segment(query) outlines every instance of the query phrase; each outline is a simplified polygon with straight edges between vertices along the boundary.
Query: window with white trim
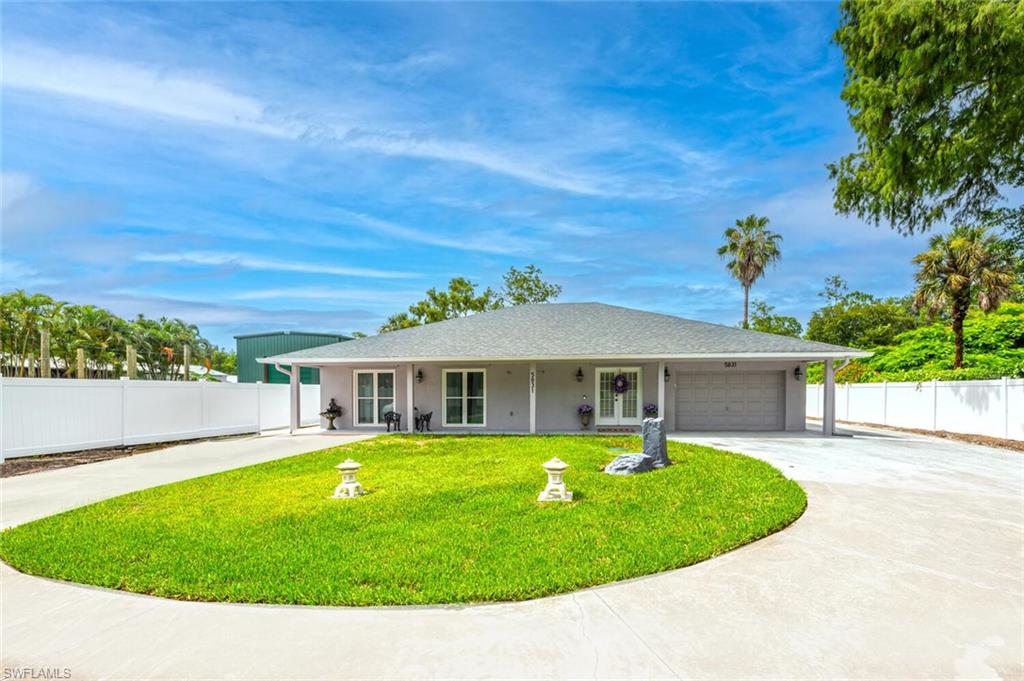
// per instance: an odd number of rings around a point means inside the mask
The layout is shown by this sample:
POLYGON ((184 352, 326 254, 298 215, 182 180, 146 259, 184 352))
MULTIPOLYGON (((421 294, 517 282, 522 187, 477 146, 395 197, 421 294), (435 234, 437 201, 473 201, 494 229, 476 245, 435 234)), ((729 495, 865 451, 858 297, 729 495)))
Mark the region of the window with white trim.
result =
POLYGON ((486 369, 443 369, 444 411, 443 426, 484 426, 486 409, 486 369))
POLYGON ((356 425, 376 425, 385 423, 384 414, 395 410, 395 372, 391 370, 355 370, 353 377, 353 387, 356 425))

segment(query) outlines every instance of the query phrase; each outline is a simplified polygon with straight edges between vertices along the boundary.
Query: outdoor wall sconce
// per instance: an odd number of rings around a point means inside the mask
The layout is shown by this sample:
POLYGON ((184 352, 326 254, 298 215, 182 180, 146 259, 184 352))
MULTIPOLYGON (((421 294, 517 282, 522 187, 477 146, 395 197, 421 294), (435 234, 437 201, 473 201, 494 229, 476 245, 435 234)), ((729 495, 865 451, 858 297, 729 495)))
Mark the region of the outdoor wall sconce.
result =
POLYGON ((350 458, 335 467, 341 472, 342 481, 336 488, 332 497, 337 499, 358 497, 365 493, 361 485, 356 479, 356 473, 361 468, 361 464, 357 463, 350 458))
POLYGON ((423 379, 423 374, 422 369, 418 369, 416 372, 415 377, 417 383, 422 383, 423 379))
POLYGON ((538 501, 571 501, 573 497, 572 492, 567 490, 564 481, 564 472, 569 466, 558 458, 554 457, 542 465, 548 476, 548 481, 546 486, 538 497, 538 501))
POLYGON ((582 382, 584 378, 584 375, 581 367, 580 366, 575 374, 575 375, 577 382, 582 382))
POLYGON ((666 366, 664 370, 664 380, 667 384, 670 381, 671 375, 667 366, 666 366))
POLYGON ((800 381, 803 375, 803 374, 800 367, 799 366, 795 368, 793 373, 794 377, 797 381, 800 381))

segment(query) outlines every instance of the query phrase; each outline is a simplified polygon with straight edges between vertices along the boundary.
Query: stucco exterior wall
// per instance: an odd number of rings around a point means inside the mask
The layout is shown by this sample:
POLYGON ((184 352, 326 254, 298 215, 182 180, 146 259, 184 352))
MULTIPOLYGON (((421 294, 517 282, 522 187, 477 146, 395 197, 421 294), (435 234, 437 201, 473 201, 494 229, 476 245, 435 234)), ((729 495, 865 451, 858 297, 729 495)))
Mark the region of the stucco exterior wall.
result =
MULTIPOLYGON (((320 376, 321 380, 320 397, 321 411, 325 410, 332 397, 344 410, 342 417, 335 420, 336 429, 384 430, 386 426, 354 426, 353 383, 353 367, 330 366, 321 368, 320 376)), ((395 372, 395 411, 402 415, 402 428, 405 429, 406 379, 408 364, 360 366, 359 370, 390 370, 395 372)), ((321 418, 321 426, 326 427, 327 423, 326 419, 321 418)))
MULTIPOLYGON (((409 417, 406 397, 408 372, 423 371, 422 383, 413 382, 413 403, 422 413, 433 412, 431 427, 434 432, 529 432, 529 363, 433 363, 412 366, 405 364, 358 367, 362 369, 395 370, 396 411, 402 415, 404 431, 409 417), (442 372, 444 368, 457 369, 482 369, 486 371, 486 426, 446 426, 443 422, 442 372)), ((657 362, 614 365, 609 362, 538 362, 537 367, 536 408, 537 432, 580 432, 576 407, 583 402, 596 405, 596 368, 640 367, 642 374, 642 403, 657 403, 659 382, 664 382, 657 362), (583 369, 583 381, 576 381, 576 369, 583 369)), ((722 361, 699 362, 669 362, 670 380, 665 384, 665 404, 663 413, 669 430, 675 430, 675 397, 676 377, 679 372, 717 372, 780 371, 784 373, 785 430, 799 431, 805 428, 806 398, 805 380, 794 378, 793 371, 798 365, 806 376, 806 363, 793 361, 785 362, 737 361, 735 367, 726 367, 722 361)), ((383 430, 383 426, 354 426, 353 421, 353 366, 328 366, 321 369, 321 412, 333 396, 346 413, 334 423, 338 429, 383 430)), ((593 417, 588 431, 593 433, 595 426, 593 417)))

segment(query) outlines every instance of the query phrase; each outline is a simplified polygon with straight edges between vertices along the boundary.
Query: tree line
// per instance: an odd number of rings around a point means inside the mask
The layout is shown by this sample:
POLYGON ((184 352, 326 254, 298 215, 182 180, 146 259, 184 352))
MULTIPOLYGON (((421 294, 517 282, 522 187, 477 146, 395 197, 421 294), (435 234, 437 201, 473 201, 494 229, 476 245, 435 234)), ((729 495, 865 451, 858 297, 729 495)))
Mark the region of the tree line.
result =
POLYGON ((142 315, 130 320, 121 318, 105 309, 90 305, 77 305, 54 299, 48 295, 17 290, 0 295, 0 374, 7 376, 73 377, 79 375, 79 350, 84 357, 83 372, 88 378, 121 378, 128 370, 130 352, 134 354, 138 377, 151 380, 182 380, 185 376, 183 365, 187 351, 190 364, 234 374, 234 353, 219 349, 201 335, 197 326, 175 318, 150 319, 142 315), (48 354, 50 367, 42 366, 41 359, 48 354))
MULTIPOLYGON (((1024 207, 1007 200, 1007 190, 1024 187, 1024 70, 1019 67, 1024 50, 1024 3, 992 0, 974 2, 841 0, 839 26, 832 37, 844 55, 846 75, 842 95, 858 148, 828 166, 836 213, 888 225, 903 236, 922 232, 943 224, 953 225, 949 232, 931 237, 928 248, 914 258, 916 288, 908 297, 881 300, 860 291, 849 292, 839 277, 830 279, 823 294, 827 305, 811 317, 805 338, 865 348, 891 345, 900 334, 937 318, 950 326, 952 367, 959 370, 964 364, 964 325, 974 312, 993 313, 1004 301, 1020 299, 1024 257, 1024 207)), ((781 236, 767 229, 768 219, 751 215, 727 230, 720 254, 729 258, 728 268, 744 289, 743 327, 749 327, 748 301, 750 288, 781 255, 781 236)), ((754 301, 753 329, 798 336, 802 329, 795 318, 776 315, 766 302, 754 301)))
MULTIPOLYGON (((845 281, 838 275, 829 278, 821 295, 826 305, 812 314, 804 339, 866 349, 892 344, 901 333, 938 319, 950 325, 952 333, 952 369, 961 369, 964 361, 964 323, 971 308, 986 313, 996 310, 1004 301, 1024 298, 1019 277, 1024 267, 1024 248, 1012 238, 1001 238, 985 225, 959 225, 945 234, 933 235, 927 249, 913 258, 917 268, 914 292, 902 298, 880 299, 868 293, 848 290, 845 281)), ((804 329, 795 317, 775 314, 774 307, 762 300, 755 300, 753 315, 749 311, 749 293, 751 288, 781 256, 782 236, 769 230, 767 217, 750 215, 724 231, 724 244, 718 250, 719 255, 728 259, 727 270, 742 286, 744 294, 742 327, 769 333, 800 337, 804 329)))
POLYGON ((560 285, 545 281, 542 277, 543 271, 531 263, 521 270, 513 266, 502 276, 502 286, 496 291, 490 287, 478 292, 477 285, 462 276, 450 279, 447 289, 429 288, 424 299, 409 306, 408 311, 391 315, 378 330, 382 333, 437 322, 510 306, 550 302, 558 298, 562 290, 560 285))

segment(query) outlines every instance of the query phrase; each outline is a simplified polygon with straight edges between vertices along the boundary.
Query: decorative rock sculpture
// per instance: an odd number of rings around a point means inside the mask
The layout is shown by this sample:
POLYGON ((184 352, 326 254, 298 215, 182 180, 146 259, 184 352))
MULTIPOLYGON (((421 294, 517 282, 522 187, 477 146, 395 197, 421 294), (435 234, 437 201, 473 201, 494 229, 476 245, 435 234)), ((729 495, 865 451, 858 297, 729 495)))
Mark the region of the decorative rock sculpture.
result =
POLYGON ((653 459, 641 453, 619 455, 603 469, 605 473, 616 475, 628 475, 636 473, 647 472, 653 470, 653 459))
POLYGON ((538 497, 538 501, 571 501, 573 497, 572 492, 567 490, 564 481, 564 471, 570 466, 556 457, 542 465, 548 475, 548 482, 545 488, 538 497))
POLYGON ((643 421, 641 432, 643 439, 643 453, 635 454, 625 454, 617 457, 605 467, 604 472, 609 474, 624 475, 645 472, 666 467, 670 464, 667 452, 667 440, 663 418, 648 418, 643 421))
POLYGON ((352 498, 360 496, 365 493, 361 485, 356 479, 356 474, 362 465, 349 458, 335 467, 341 472, 342 477, 342 481, 336 488, 332 498, 352 498))
POLYGON ((663 418, 645 418, 642 424, 643 454, 653 459, 652 468, 657 469, 663 468, 671 464, 667 454, 667 435, 665 430, 663 418))

